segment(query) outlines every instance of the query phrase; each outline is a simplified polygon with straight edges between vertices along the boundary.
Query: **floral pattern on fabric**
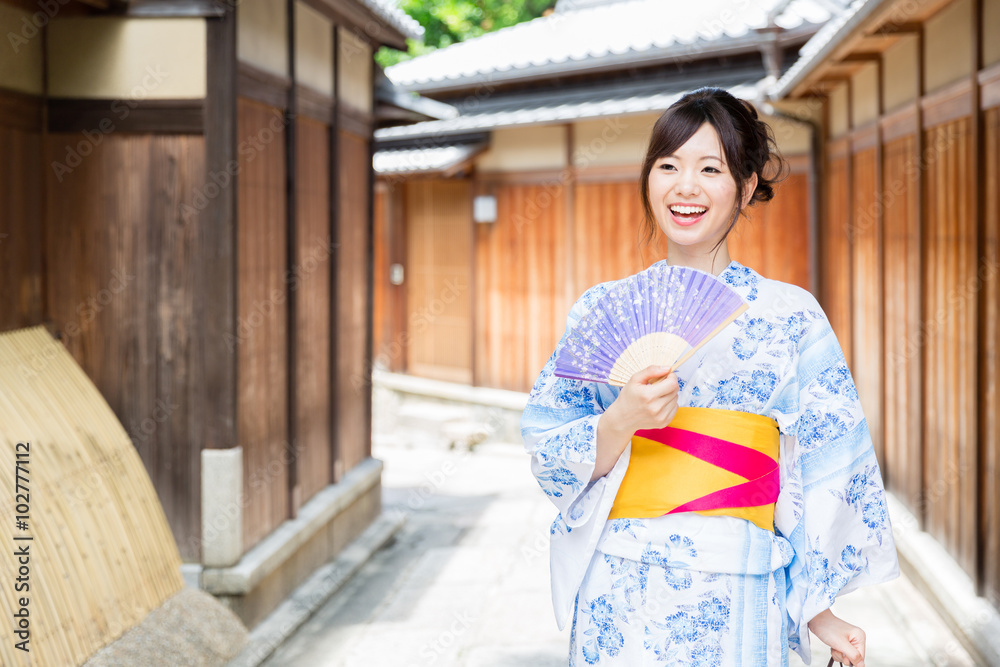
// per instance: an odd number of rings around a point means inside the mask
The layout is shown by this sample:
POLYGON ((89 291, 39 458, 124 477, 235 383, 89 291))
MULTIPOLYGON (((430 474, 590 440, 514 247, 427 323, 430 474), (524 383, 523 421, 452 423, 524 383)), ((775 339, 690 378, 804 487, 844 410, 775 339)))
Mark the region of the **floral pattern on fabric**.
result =
MULTIPOLYGON (((570 664, 633 665, 639 664, 698 665, 786 664, 789 647, 809 660, 806 621, 830 605, 836 597, 857 587, 894 578, 898 572, 881 477, 853 380, 828 320, 811 294, 794 286, 765 279, 734 261, 719 276, 745 299, 750 307, 677 370, 680 406, 737 410, 771 417, 778 422, 782 440, 779 464, 781 483, 773 533, 736 518, 683 513, 647 519, 606 519, 628 460, 628 448, 612 472, 593 481, 598 419, 619 394, 617 387, 554 377, 552 372, 559 345, 535 382, 522 419, 522 433, 535 478, 560 513, 551 529, 553 597, 558 624, 573 618, 570 664)), ((568 332, 614 282, 593 286, 576 302, 567 319, 568 332)))

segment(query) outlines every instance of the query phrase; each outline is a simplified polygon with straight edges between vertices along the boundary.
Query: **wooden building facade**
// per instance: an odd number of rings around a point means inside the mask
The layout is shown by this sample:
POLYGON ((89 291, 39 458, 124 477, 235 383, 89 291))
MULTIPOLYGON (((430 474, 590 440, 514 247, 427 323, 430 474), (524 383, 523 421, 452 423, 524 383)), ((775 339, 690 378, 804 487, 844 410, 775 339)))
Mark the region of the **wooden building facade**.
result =
MULTIPOLYGON (((370 404, 371 140, 373 128, 373 50, 384 43, 403 49, 415 25, 402 15, 361 0, 268 0, 110 3, 100 0, 41 3, 0 0, 0 31, 11 44, 0 50, 0 331, 46 323, 88 373, 131 435, 157 490, 184 561, 222 571, 241 563, 322 490, 334 487, 370 459, 370 404), (203 459, 209 451, 234 452, 227 476, 203 480, 203 459)), ((367 525, 379 512, 378 470, 349 506, 307 546, 293 551, 292 572, 285 571, 255 600, 253 591, 205 587, 230 601, 250 627, 257 623, 290 589, 367 525)))
MULTIPOLYGON (((630 275, 666 256, 660 237, 648 246, 640 245, 641 207, 638 188, 639 166, 656 115, 643 114, 536 127, 495 130, 489 149, 475 159, 464 173, 449 178, 438 175, 379 178, 376 189, 376 245, 376 292, 375 363, 394 371, 460 383, 527 392, 564 332, 567 312, 578 297, 593 284, 630 275), (473 197, 487 193, 496 199, 496 221, 474 223, 473 197), (392 263, 405 267, 405 283, 394 286, 389 279, 392 263), (621 132, 612 138, 613 147, 592 158, 592 147, 606 145, 609 127, 621 132)), ((739 222, 731 241, 732 257, 774 278, 810 287, 809 236, 809 130, 776 120, 786 135, 790 172, 779 188, 779 197, 739 222), (777 237, 794 242, 786 253, 767 252, 777 237)))
MULTIPOLYGON (((820 6, 780 4, 780 24, 765 29, 749 5, 734 7, 725 30, 718 30, 718 17, 692 6, 680 12, 655 2, 617 3, 611 0, 582 7, 560 1, 552 15, 417 58, 385 71, 400 86, 456 107, 457 118, 380 129, 376 133, 375 365, 394 371, 478 386, 528 391, 565 329, 566 314, 579 296, 595 283, 629 276, 665 256, 662 237, 645 247, 639 242, 642 213, 638 185, 640 167, 655 119, 683 93, 705 85, 721 86, 750 101, 757 97, 758 82, 792 62, 800 46, 819 28, 795 13, 808 8, 814 18, 827 10, 820 6), (482 196, 495 205, 495 214, 477 222, 474 202, 482 196), (657 12, 669 12, 669 25, 647 39, 644 26, 657 23, 657 12), (585 45, 571 39, 577 33, 601 35, 585 45), (629 43, 633 49, 611 57, 619 43, 629 43), (696 49, 686 46, 693 33, 702 38, 696 49)), ((731 242, 733 258, 773 278, 813 288, 813 122, 773 110, 767 118, 790 168, 775 200, 739 223, 731 242)))
POLYGON ((824 136, 819 259, 821 301, 848 356, 888 486, 966 572, 980 594, 1000 608, 1000 254, 1000 43, 1000 3, 996 0, 941 0, 917 2, 870 2, 862 6, 837 37, 817 46, 776 85, 776 96, 822 107, 824 136))

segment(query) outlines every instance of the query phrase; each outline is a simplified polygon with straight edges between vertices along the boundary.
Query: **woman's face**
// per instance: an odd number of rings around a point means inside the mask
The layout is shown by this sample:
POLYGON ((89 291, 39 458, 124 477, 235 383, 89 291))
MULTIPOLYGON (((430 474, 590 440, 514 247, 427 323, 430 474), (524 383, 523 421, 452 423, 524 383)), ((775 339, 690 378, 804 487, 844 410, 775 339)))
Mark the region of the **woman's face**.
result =
MULTIPOLYGON (((725 155, 717 132, 711 124, 706 122, 680 147, 672 154, 658 159, 653 165, 648 180, 649 200, 658 224, 669 241, 687 254, 705 254, 712 251, 726 232, 733 215, 736 201, 736 185, 725 159, 725 155)), ((756 184, 756 174, 747 185, 751 194, 756 184)))

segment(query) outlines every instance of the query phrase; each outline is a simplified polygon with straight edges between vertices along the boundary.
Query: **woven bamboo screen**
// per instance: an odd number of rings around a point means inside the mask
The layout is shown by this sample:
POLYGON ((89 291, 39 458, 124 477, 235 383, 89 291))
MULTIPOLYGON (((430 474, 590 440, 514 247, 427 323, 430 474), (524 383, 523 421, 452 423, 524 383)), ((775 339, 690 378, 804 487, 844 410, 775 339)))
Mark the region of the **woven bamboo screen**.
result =
POLYGON ((0 334, 0 447, 3 453, 0 477, 0 578, 4 583, 0 598, 0 665, 34 667, 80 665, 93 653, 125 632, 183 586, 178 551, 153 486, 131 440, 99 392, 61 344, 40 327, 0 334), (28 598, 30 654, 16 649, 12 621, 23 597, 28 598), (23 572, 14 551, 28 545, 28 591, 16 592, 13 584, 23 572), (18 528, 17 495, 27 487, 28 497, 27 529, 18 528), (20 460, 20 478, 14 473, 20 460))

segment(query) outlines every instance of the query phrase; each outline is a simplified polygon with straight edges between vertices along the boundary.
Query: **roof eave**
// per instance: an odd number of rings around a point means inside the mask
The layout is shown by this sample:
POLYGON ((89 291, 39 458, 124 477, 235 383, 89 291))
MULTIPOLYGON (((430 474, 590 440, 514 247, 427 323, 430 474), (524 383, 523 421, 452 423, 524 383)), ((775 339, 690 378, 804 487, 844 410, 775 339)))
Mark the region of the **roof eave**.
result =
MULTIPOLYGON (((885 4, 890 4, 893 0, 858 0, 863 3, 816 51, 809 55, 801 57, 768 91, 768 96, 772 99, 800 96, 808 92, 808 88, 814 81, 816 71, 830 56, 847 41, 857 36, 863 29, 868 19, 885 4)), ((808 48, 808 42, 803 48, 808 48)))
POLYGON ((346 23, 356 28, 357 36, 375 46, 383 45, 403 51, 407 50, 406 38, 417 38, 423 34, 406 32, 390 23, 387 19, 360 1, 348 2, 341 0, 304 0, 305 3, 339 24, 346 23))
MULTIPOLYGON (((547 79, 560 74, 601 74, 631 66, 652 66, 756 52, 771 41, 769 37, 753 31, 737 38, 724 38, 710 42, 696 42, 679 48, 653 49, 638 53, 619 54, 579 61, 571 60, 519 69, 481 73, 460 78, 396 85, 400 89, 427 95, 451 93, 480 89, 491 84, 529 83, 547 79)), ((814 24, 804 23, 796 28, 782 31, 778 39, 779 45, 783 47, 804 39, 815 33, 820 26, 814 24)))

